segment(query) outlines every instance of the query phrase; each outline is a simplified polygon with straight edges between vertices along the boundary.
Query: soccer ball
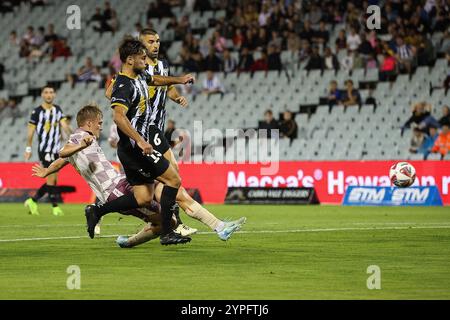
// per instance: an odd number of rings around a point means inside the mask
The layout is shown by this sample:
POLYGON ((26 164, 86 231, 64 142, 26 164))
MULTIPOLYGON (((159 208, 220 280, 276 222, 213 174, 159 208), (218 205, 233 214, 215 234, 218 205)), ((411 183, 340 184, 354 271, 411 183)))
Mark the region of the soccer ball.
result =
POLYGON ((414 167, 410 163, 406 162, 398 162, 391 167, 389 173, 390 179, 393 184, 398 187, 407 187, 411 186, 414 182, 416 177, 416 172, 414 167))

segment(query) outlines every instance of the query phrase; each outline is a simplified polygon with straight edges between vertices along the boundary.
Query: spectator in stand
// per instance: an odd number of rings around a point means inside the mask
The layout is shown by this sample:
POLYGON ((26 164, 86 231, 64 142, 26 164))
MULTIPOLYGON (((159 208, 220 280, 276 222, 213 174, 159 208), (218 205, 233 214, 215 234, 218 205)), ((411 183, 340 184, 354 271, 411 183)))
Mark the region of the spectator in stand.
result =
POLYGON ((215 48, 211 46, 209 50, 208 57, 207 55, 203 61, 203 70, 210 70, 216 72, 220 71, 221 65, 222 64, 221 61, 216 54, 215 48))
POLYGON ((59 38, 57 34, 56 34, 54 30, 54 25, 49 23, 47 32, 44 37, 45 42, 51 42, 53 40, 57 40, 59 38))
POLYGON ((258 50, 262 50, 266 47, 268 42, 267 37, 267 32, 265 28, 260 28, 259 31, 258 36, 256 40, 256 46, 258 50))
POLYGON ((324 69, 338 71, 339 69, 339 63, 337 59, 336 55, 334 55, 329 47, 326 47, 324 51, 325 51, 324 58, 324 69))
POLYGON ((94 22, 94 29, 96 28, 100 29, 102 22, 104 18, 100 7, 96 7, 95 10, 95 12, 90 19, 90 22, 94 22))
POLYGON ((276 70, 280 71, 282 69, 282 65, 281 61, 280 54, 276 49, 276 46, 272 46, 274 45, 268 47, 268 54, 267 58, 268 70, 276 70))
POLYGON ((227 73, 235 71, 237 67, 237 63, 235 59, 231 56, 230 51, 227 49, 226 49, 223 54, 222 68, 221 68, 223 72, 227 73))
POLYGON ((31 45, 32 43, 33 38, 35 37, 34 28, 32 26, 28 26, 27 29, 26 33, 24 34, 22 38, 26 43, 27 45, 31 45))
POLYGON ((217 77, 212 70, 208 70, 206 76, 206 78, 203 83, 203 94, 209 95, 214 94, 223 94, 225 90, 223 86, 217 77))
POLYGON ((260 13, 258 18, 258 22, 260 27, 264 27, 266 26, 271 15, 271 13, 269 9, 270 8, 268 3, 263 3, 261 12, 260 13))
POLYGON ((226 49, 226 39, 217 31, 215 31, 212 40, 213 45, 214 43, 214 47, 216 51, 216 52, 221 53, 226 49))
POLYGON ((132 37, 137 38, 138 38, 143 28, 142 27, 141 22, 140 24, 139 22, 135 24, 135 28, 133 32, 131 34, 132 37))
POLYGON ((444 124, 441 129, 441 132, 437 138, 433 147, 431 151, 434 153, 439 153, 441 156, 441 160, 449 153, 450 149, 450 133, 449 126, 448 124, 444 124))
POLYGON ((244 34, 243 36, 242 31, 240 28, 236 28, 235 33, 232 40, 233 42, 234 47, 238 50, 240 50, 244 42, 244 34))
POLYGON ((356 29, 352 27, 350 30, 350 33, 347 35, 346 40, 347 48, 350 50, 354 51, 358 50, 358 49, 362 42, 360 37, 359 34, 356 33, 356 29))
POLYGON ((267 71, 268 69, 268 60, 267 53, 264 51, 261 52, 261 57, 254 62, 250 69, 252 72, 259 71, 267 71))
POLYGON ((409 151, 411 153, 419 153, 419 149, 422 148, 423 145, 425 141, 425 135, 423 131, 416 127, 416 128, 413 129, 413 135, 411 139, 409 151))
POLYGON ((324 67, 324 61, 322 57, 320 56, 319 52, 319 48, 316 46, 314 46, 312 50, 312 53, 308 62, 306 66, 305 65, 305 69, 309 71, 312 70, 322 70, 324 67))
POLYGON ((254 60, 253 55, 246 46, 245 46, 241 52, 241 53, 238 66, 238 70, 241 72, 250 71, 253 64, 254 64, 254 60))
POLYGON ((442 116, 439 121, 440 126, 442 126, 446 124, 450 125, 450 107, 448 105, 444 105, 442 111, 442 116))
POLYGON ((405 44, 403 38, 399 36, 396 38, 395 57, 397 61, 398 61, 399 65, 400 72, 404 71, 410 74, 412 70, 413 65, 415 56, 415 48, 409 45, 405 44))
POLYGON ((120 26, 120 22, 118 18, 117 12, 114 10, 112 10, 111 13, 111 18, 107 20, 108 25, 111 27, 111 30, 113 33, 119 30, 120 26))
POLYGON ((306 20, 304 23, 304 27, 300 34, 299 33, 300 38, 306 40, 311 43, 313 40, 314 35, 315 37, 315 31, 311 28, 311 24, 310 21, 306 20))
POLYGON ((342 99, 342 94, 340 90, 338 89, 338 85, 337 81, 333 80, 331 81, 330 82, 328 92, 328 102, 329 108, 331 108, 335 105, 341 104, 340 103, 342 99))
POLYGON ((265 111, 264 116, 264 121, 260 121, 259 124, 258 129, 261 130, 266 130, 267 134, 267 138, 271 138, 272 136, 272 130, 278 130, 279 128, 277 121, 274 119, 272 111, 270 109, 265 111))
POLYGON ((357 51, 360 53, 365 60, 369 59, 370 56, 375 52, 373 47, 372 46, 372 45, 367 38, 366 34, 364 33, 363 32, 361 39, 361 43, 359 46, 357 51))
POLYGON ((296 122, 293 118, 292 112, 286 110, 283 114, 283 119, 280 124, 280 136, 284 138, 288 138, 292 141, 292 140, 297 138, 298 131, 298 127, 296 122))
POLYGON ((20 43, 19 56, 20 57, 24 57, 24 58, 29 56, 30 50, 29 46, 26 40, 24 39, 22 39, 20 43))
POLYGON ((104 20, 108 20, 112 18, 113 14, 113 10, 109 1, 105 1, 105 7, 103 13, 103 18, 104 20))
POLYGON ((269 48, 271 46, 275 48, 275 51, 280 52, 281 52, 282 46, 282 40, 279 36, 279 35, 278 31, 273 30, 271 34, 271 39, 268 44, 269 48))
POLYGON ((329 32, 324 21, 321 21, 318 30, 314 32, 313 41, 313 42, 322 47, 325 46, 329 39, 329 32))
POLYGON ((369 69, 378 69, 378 61, 377 56, 375 52, 373 52, 368 58, 366 62, 365 68, 368 70, 369 69))
POLYGON ((439 135, 437 127, 431 126, 429 129, 429 134, 424 136, 425 137, 424 141, 421 147, 418 151, 419 152, 424 154, 424 160, 428 160, 427 159, 439 135))
POLYGON ((17 36, 17 32, 16 31, 12 31, 10 34, 9 41, 10 46, 14 47, 19 46, 20 42, 20 40, 17 36))
POLYGON ((95 71, 95 67, 93 64, 92 59, 91 57, 87 57, 85 61, 85 65, 80 68, 77 75, 78 77, 78 81, 89 81, 93 75, 95 71))
POLYGON ((304 40, 303 39, 301 48, 299 52, 299 62, 302 62, 308 60, 311 55, 311 50, 310 43, 306 40, 304 40))
POLYGON ((37 32, 33 38, 31 40, 31 45, 37 46, 39 49, 45 42, 45 30, 43 26, 39 27, 37 32))
POLYGON ((346 49, 347 47, 347 41, 345 33, 345 30, 340 30, 342 31, 339 31, 337 39, 335 40, 336 52, 336 53, 340 51, 338 50, 346 49))
POLYGON ((347 55, 341 59, 343 60, 340 61, 340 65, 342 69, 343 70, 347 71, 347 73, 354 69, 354 54, 352 50, 348 49, 347 50, 347 55))
POLYGON ((430 111, 427 107, 427 106, 426 102, 419 102, 421 103, 416 103, 414 104, 411 117, 408 119, 402 127, 402 136, 404 131, 404 130, 411 127, 412 124, 414 127, 418 127, 422 125, 427 117, 430 116, 430 111))
POLYGON ((345 82, 346 88, 346 89, 342 91, 342 101, 343 105, 347 107, 350 106, 360 106, 361 104, 361 97, 359 91, 353 87, 353 81, 349 79, 345 82))
POLYGON ((53 39, 50 46, 49 50, 50 50, 51 61, 53 61, 57 58, 60 57, 64 57, 66 58, 72 55, 71 49, 67 44, 66 39, 62 38, 63 39, 53 39))
POLYGON ((395 57, 391 55, 387 52, 384 52, 384 55, 383 60, 380 67, 379 77, 380 81, 391 81, 391 82, 395 80, 397 73, 396 65, 396 61, 395 57))

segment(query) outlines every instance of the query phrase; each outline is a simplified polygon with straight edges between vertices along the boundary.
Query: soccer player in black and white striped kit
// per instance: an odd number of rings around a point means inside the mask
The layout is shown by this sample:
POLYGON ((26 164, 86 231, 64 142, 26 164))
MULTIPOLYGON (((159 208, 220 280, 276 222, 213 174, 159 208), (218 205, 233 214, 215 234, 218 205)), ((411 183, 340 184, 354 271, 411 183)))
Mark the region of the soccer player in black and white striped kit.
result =
MULTIPOLYGON (((38 153, 40 161, 45 168, 49 166, 53 161, 57 159, 60 147, 61 133, 63 129, 67 135, 71 135, 71 129, 61 108, 53 103, 56 95, 54 87, 49 86, 42 87, 41 95, 43 100, 42 104, 33 110, 28 124, 27 137, 27 142, 24 155, 25 162, 32 157, 32 147, 33 137, 36 132, 38 139, 38 153)), ((57 203, 57 191, 56 187, 57 181, 57 174, 53 174, 47 177, 47 181, 39 188, 34 197, 27 199, 24 204, 32 215, 39 215, 37 201, 47 193, 53 205, 52 213, 56 216, 62 216, 63 212, 57 203)))

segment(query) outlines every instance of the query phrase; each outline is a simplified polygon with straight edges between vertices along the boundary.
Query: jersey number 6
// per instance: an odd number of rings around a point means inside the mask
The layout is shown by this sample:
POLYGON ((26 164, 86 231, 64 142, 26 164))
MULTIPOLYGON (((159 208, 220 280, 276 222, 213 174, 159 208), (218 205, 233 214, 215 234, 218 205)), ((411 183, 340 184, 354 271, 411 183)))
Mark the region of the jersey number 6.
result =
POLYGON ((157 146, 161 144, 161 139, 158 137, 159 133, 157 133, 154 138, 154 144, 157 146))

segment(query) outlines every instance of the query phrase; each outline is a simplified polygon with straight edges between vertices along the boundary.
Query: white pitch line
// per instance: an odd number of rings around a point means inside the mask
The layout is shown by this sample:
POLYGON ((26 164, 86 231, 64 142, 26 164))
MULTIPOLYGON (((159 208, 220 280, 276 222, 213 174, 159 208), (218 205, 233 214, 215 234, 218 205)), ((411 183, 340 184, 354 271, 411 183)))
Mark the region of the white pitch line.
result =
MULTIPOLYGON (((244 231, 239 231, 236 233, 247 234, 262 234, 285 233, 298 233, 321 232, 351 231, 369 231, 392 230, 398 230, 421 229, 450 229, 450 225, 442 225, 440 226, 419 226, 397 227, 383 227, 361 228, 354 228, 350 227, 346 228, 330 228, 308 229, 279 230, 266 230, 244 231)), ((0 239, 0 242, 9 242, 30 241, 53 240, 78 239, 83 239, 88 238, 87 234, 86 236, 78 236, 56 237, 29 238, 7 239, 0 239)), ((116 237, 119 235, 102 235, 98 238, 109 238, 116 237)), ((213 234, 216 232, 199 232, 196 234, 213 234)))
MULTIPOLYGON (((47 225, 0 225, 0 228, 31 228, 29 227, 35 228, 39 228, 60 227, 84 227, 87 225, 85 224, 49 224, 47 225)), ((122 223, 124 224, 101 224, 101 226, 136 226, 139 224, 122 223)))

